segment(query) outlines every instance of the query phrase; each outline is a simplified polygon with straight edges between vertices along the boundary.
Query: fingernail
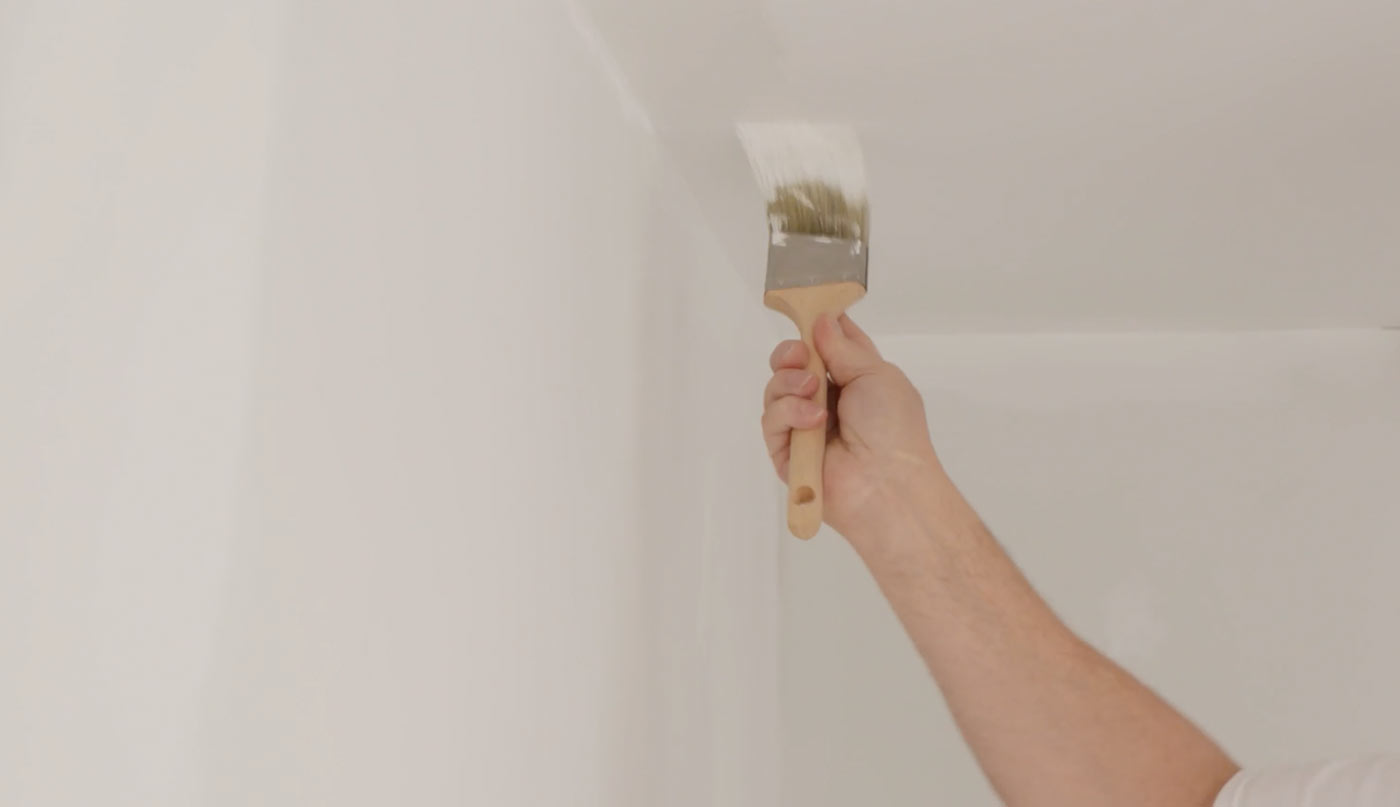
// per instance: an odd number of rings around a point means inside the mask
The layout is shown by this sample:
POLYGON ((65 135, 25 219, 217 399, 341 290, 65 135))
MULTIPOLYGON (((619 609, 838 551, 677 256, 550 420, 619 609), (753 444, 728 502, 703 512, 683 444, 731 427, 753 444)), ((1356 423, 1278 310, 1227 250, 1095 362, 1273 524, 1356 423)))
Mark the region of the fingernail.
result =
POLYGON ((798 389, 799 393, 804 394, 812 394, 816 389, 818 385, 817 378, 814 374, 807 373, 799 384, 798 389))

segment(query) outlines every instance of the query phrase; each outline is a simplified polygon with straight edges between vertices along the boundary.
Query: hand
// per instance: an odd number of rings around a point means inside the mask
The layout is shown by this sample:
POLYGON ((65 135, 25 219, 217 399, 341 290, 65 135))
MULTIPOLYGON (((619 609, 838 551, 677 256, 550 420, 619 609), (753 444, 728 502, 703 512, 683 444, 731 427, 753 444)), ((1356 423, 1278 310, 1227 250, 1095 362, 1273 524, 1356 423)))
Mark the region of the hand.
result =
POLYGON ((824 316, 816 325, 814 338, 831 380, 827 412, 811 400, 818 388, 818 379, 805 370, 809 349, 799 340, 781 342, 769 360, 774 373, 765 391, 765 410, 762 421, 767 448, 780 477, 786 481, 791 429, 828 426, 828 440, 823 476, 825 521, 853 542, 875 526, 907 494, 911 481, 943 473, 929 438, 922 397, 899 368, 883 360, 870 338, 845 315, 838 320, 824 316))

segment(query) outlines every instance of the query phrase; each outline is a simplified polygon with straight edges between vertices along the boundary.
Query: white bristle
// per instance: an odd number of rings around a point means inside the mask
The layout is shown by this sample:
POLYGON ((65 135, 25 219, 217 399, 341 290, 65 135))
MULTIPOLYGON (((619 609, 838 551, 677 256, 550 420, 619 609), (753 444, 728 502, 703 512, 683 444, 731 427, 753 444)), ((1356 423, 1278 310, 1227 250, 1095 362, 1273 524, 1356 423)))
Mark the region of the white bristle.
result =
POLYGON ((867 184, 862 150, 855 130, 848 126, 791 122, 740 123, 736 127, 738 136, 746 152, 757 182, 769 201, 776 199, 778 188, 816 181, 838 188, 846 198, 857 203, 866 200, 867 184))

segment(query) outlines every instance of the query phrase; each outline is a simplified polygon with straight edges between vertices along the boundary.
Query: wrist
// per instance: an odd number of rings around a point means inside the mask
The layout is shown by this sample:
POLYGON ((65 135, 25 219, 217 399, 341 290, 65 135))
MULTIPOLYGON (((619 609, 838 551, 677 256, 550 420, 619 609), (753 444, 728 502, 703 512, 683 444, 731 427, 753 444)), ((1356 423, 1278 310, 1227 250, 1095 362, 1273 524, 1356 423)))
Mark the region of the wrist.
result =
POLYGON ((943 549, 974 530, 981 521, 938 462, 933 460, 891 477, 859 528, 847 535, 847 539, 867 563, 874 567, 929 550, 943 549))

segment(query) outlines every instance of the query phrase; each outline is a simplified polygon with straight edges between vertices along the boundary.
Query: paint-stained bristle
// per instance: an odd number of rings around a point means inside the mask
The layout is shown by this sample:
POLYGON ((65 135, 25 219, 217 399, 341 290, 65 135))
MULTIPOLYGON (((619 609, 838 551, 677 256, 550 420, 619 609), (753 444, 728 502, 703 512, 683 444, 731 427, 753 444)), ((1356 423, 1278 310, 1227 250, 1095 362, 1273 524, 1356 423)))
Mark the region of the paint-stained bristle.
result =
POLYGON ((768 202, 769 225, 774 231, 795 234, 820 235, 868 243, 868 204, 864 199, 852 200, 837 187, 822 182, 810 181, 803 183, 779 186, 776 198, 768 202))
POLYGON ((774 232, 817 235, 868 242, 869 216, 863 155, 856 134, 850 127, 794 123, 739 124, 738 133, 760 187, 767 196, 770 226, 774 232))

